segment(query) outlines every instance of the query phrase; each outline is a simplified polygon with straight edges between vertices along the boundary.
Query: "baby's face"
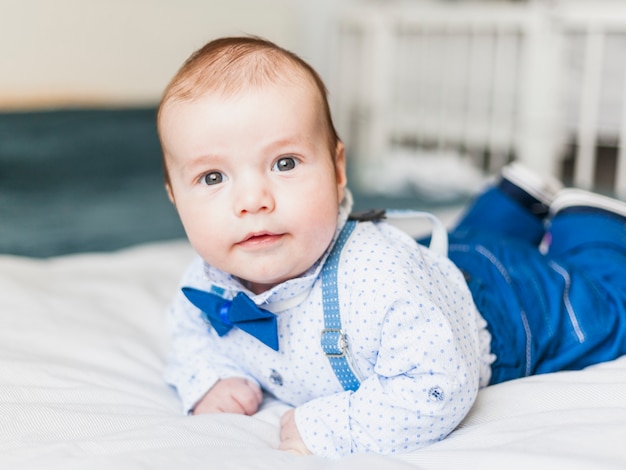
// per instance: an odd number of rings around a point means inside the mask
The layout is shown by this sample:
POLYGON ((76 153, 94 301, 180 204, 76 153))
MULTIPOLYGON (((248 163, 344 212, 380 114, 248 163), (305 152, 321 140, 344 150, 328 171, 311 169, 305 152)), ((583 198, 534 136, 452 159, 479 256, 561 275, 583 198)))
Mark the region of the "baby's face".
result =
POLYGON ((206 262, 247 282, 253 292, 259 293, 302 273, 312 266, 328 247, 336 229, 338 209, 346 182, 343 146, 339 145, 335 155, 330 154, 316 95, 310 86, 267 86, 243 91, 227 97, 217 94, 206 94, 194 100, 166 104, 161 117, 161 135, 170 181, 168 189, 192 246, 206 262))

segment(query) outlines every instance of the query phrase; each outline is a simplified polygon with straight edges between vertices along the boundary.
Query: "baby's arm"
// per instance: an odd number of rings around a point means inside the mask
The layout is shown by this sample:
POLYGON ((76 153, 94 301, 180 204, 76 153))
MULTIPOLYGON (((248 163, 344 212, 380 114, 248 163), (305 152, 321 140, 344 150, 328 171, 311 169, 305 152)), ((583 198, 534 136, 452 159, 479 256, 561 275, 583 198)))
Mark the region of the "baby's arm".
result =
POLYGON ((366 295, 359 297, 361 312, 371 312, 367 304, 376 305, 375 299, 395 299, 380 310, 386 313, 381 323, 371 321, 370 337, 379 337, 373 370, 355 392, 344 392, 317 398, 298 407, 294 416, 301 439, 313 453, 329 457, 336 457, 355 452, 371 452, 383 454, 414 451, 444 438, 454 429, 467 413, 475 400, 479 385, 479 349, 476 310, 469 292, 460 275, 437 276, 432 268, 424 280, 411 278, 412 273, 408 273, 406 283, 399 273, 389 282, 379 281, 378 290, 370 292, 374 300, 366 295))
POLYGON ((258 385, 244 378, 238 377, 220 379, 195 405, 192 411, 193 414, 218 413, 232 413, 250 415, 256 413, 263 399, 262 392, 258 385))
POLYGON ((168 323, 171 339, 171 346, 165 371, 165 380, 177 389, 184 413, 229 412, 247 414, 252 414, 257 410, 261 400, 261 392, 254 379, 231 358, 220 353, 214 335, 210 333, 208 324, 202 319, 199 311, 179 292, 168 312, 168 323))

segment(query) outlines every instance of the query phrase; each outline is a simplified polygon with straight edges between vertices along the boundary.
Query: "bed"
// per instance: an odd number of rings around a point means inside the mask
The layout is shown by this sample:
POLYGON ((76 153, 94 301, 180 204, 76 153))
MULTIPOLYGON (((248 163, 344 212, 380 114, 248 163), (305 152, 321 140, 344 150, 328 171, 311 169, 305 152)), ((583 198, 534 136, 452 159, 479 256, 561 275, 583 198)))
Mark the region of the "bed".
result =
MULTIPOLYGON (((288 407, 269 398, 256 416, 221 415, 190 417, 182 415, 176 393, 162 382, 164 359, 169 346, 164 317, 166 306, 176 289, 182 271, 193 255, 163 190, 153 109, 127 110, 71 110, 0 115, 0 268, 0 469, 95 469, 184 468, 350 469, 549 468, 611 469, 626 468, 626 357, 579 372, 565 372, 514 381, 482 390, 472 411, 451 437, 422 451, 398 457, 358 455, 334 461, 313 457, 302 457, 277 451, 279 417, 288 407)), ((412 197, 389 199, 373 198, 354 187, 358 208, 416 206, 436 212, 449 222, 457 212, 450 200, 442 207, 412 197)))
POLYGON ((358 455, 330 461, 315 457, 301 457, 277 450, 279 417, 288 407, 269 398, 256 416, 225 415, 183 416, 176 396, 160 379, 168 344, 164 323, 164 308, 175 291, 180 273, 194 253, 185 241, 176 240, 142 244, 112 252, 72 254, 48 258, 0 255, 0 469, 83 469, 194 468, 343 469, 544 468, 595 469, 622 469, 626 467, 626 357, 577 372, 565 372, 522 379, 483 389, 471 413, 447 439, 419 452, 397 457, 358 455))

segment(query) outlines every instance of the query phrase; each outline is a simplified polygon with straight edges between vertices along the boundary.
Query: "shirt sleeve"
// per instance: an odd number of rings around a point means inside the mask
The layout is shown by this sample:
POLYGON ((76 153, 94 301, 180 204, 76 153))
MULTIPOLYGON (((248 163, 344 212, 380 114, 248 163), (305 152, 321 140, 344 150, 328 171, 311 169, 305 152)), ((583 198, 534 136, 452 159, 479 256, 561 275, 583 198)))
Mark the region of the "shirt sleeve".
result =
POLYGON ((201 318, 200 311, 194 306, 179 292, 168 309, 167 320, 171 338, 171 348, 167 360, 164 376, 166 382, 176 388, 182 403, 183 412, 188 413, 192 411, 195 405, 218 380, 229 377, 242 377, 258 383, 254 378, 233 361, 219 353, 220 349, 216 343, 217 336, 214 330, 201 318))
POLYGON ((360 305, 380 303, 382 298, 397 299, 386 306, 380 330, 380 346, 373 370, 355 392, 344 392, 310 401, 296 409, 296 424, 305 443, 313 453, 335 458, 354 452, 368 452, 387 454, 413 451, 445 438, 461 421, 474 403, 479 387, 479 350, 475 308, 466 285, 456 277, 435 268, 426 276, 417 274, 427 281, 418 282, 412 275, 403 281, 401 273, 381 283, 382 287, 360 305))

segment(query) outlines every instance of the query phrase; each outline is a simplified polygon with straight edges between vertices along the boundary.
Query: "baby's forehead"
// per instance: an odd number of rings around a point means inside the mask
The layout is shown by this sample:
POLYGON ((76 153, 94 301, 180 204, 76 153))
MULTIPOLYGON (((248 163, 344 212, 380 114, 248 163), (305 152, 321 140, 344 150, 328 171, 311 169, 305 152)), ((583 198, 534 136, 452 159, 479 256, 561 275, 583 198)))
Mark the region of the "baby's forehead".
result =
POLYGON ((295 88, 302 90, 302 97, 309 101, 307 105, 318 117, 319 121, 325 128, 329 127, 327 112, 325 89, 321 89, 319 83, 309 70, 290 60, 264 60, 259 68, 254 68, 252 62, 240 63, 240 67, 207 64, 203 67, 197 66, 179 73, 178 80, 174 80, 165 94, 158 113, 158 125, 162 133, 171 123, 171 119, 177 119, 174 115, 207 103, 212 97, 219 100, 242 99, 254 92, 270 89, 280 91, 274 94, 281 100, 281 89, 287 94, 295 88))
POLYGON ((213 94, 221 98, 226 98, 248 93, 253 92, 261 92, 267 89, 294 88, 292 87, 300 88, 313 94, 319 94, 315 81, 306 71, 298 67, 293 64, 277 63, 274 70, 257 73, 253 71, 243 71, 239 74, 224 74, 224 79, 220 79, 219 75, 212 80, 203 83, 200 81, 197 85, 196 92, 201 95, 213 94))
POLYGON ((188 93, 177 95, 172 95, 163 105, 163 114, 174 108, 179 109, 202 102, 213 100, 220 101, 233 101, 244 100, 259 93, 267 91, 278 91, 277 96, 281 99, 283 95, 288 100, 289 91, 294 90, 301 92, 301 96, 310 102, 312 106, 318 109, 323 114, 323 98, 314 81, 304 74, 299 76, 281 76, 273 80, 258 82, 243 81, 239 83, 219 84, 200 84, 188 93))

